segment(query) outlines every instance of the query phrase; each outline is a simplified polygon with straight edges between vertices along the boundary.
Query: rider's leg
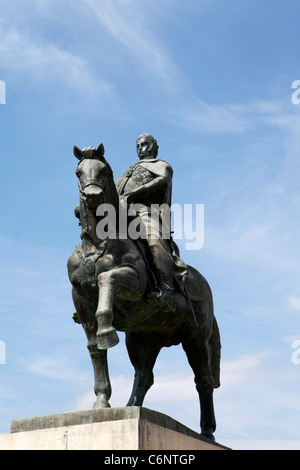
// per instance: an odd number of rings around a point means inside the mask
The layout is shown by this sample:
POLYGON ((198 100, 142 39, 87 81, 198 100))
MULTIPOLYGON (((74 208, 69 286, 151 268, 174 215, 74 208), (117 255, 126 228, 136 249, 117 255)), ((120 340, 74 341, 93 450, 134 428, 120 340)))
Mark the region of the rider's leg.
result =
POLYGON ((165 239, 163 238, 162 227, 160 220, 159 213, 144 211, 139 212, 140 224, 143 230, 151 255, 152 255, 151 266, 157 282, 157 287, 149 294, 149 300, 154 300, 159 299, 160 306, 164 303, 167 310, 175 311, 175 303, 173 285, 173 260, 169 248, 165 239))
POLYGON ((160 296, 161 300, 167 304, 173 312, 175 309, 175 305, 173 285, 173 261, 171 255, 167 249, 163 240, 159 239, 148 239, 149 248, 152 256, 152 265, 155 277, 156 277, 158 290, 156 288, 153 292, 154 295, 160 296))

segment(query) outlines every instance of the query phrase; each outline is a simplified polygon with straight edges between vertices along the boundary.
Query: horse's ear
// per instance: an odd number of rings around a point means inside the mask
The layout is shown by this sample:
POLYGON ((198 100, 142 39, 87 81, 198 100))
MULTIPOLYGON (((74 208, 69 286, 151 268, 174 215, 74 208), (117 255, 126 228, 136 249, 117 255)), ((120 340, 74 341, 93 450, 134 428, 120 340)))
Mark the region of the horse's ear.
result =
POLYGON ((81 160, 81 159, 83 156, 82 150, 81 150, 75 145, 74 144, 73 151, 74 155, 77 159, 81 160))
POLYGON ((100 144, 97 149, 97 154, 101 159, 104 155, 105 151, 103 144, 104 143, 100 143, 100 144))

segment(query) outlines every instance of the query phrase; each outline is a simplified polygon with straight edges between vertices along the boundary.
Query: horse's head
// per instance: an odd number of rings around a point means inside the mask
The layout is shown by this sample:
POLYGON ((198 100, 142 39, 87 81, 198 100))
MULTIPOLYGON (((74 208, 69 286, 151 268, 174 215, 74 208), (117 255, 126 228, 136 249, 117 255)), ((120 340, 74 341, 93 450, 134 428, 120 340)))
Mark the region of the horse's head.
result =
POLYGON ((104 202, 104 193, 108 178, 112 172, 104 156, 104 147, 102 143, 97 148, 91 147, 87 147, 81 150, 75 145, 73 150, 75 157, 79 159, 79 162, 77 166, 76 171, 80 193, 80 198, 85 202, 88 209, 95 211, 100 204, 104 202))

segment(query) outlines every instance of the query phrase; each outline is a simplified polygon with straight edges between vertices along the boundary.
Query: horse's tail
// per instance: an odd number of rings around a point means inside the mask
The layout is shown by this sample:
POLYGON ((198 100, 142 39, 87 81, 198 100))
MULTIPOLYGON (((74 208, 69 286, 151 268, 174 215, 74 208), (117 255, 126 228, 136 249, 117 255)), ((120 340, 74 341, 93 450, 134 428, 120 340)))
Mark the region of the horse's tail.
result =
POLYGON ((205 296, 210 314, 212 317, 212 328, 211 335, 209 340, 209 344, 211 352, 211 369, 213 377, 213 387, 216 388, 220 387, 220 370, 221 348, 221 342, 219 329, 217 321, 214 314, 214 305, 212 292, 210 286, 205 278, 204 279, 202 275, 204 282, 205 289, 204 287, 205 296))
POLYGON ((211 364, 212 372, 214 380, 214 388, 216 388, 220 387, 220 367, 221 349, 221 345, 219 329, 215 316, 213 318, 213 328, 211 337, 209 342, 211 350, 211 364))

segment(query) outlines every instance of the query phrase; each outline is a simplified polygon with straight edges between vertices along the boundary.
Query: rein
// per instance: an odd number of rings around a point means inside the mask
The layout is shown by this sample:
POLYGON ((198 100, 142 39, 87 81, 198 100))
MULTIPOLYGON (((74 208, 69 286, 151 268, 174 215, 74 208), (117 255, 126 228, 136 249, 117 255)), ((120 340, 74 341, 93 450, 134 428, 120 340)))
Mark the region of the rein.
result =
MULTIPOLYGON (((96 186, 102 190, 103 192, 104 190, 104 189, 96 179, 91 179, 86 183, 84 187, 82 187, 80 183, 79 178, 77 178, 80 195, 80 199, 84 201, 85 203, 86 199, 86 195, 85 192, 84 192, 87 187, 92 185, 96 186)), ((106 186, 106 181, 105 184, 106 186)))
POLYGON ((80 238, 82 239, 84 235, 89 233, 90 228, 88 224, 87 209, 86 197, 85 190, 88 186, 96 186, 101 189, 101 190, 103 194, 106 185, 106 181, 105 180, 104 187, 97 181, 99 180, 93 179, 89 179, 83 188, 80 182, 79 177, 77 177, 77 179, 79 190, 80 196, 80 200, 84 205, 84 216, 86 224, 86 228, 81 232, 80 238))

